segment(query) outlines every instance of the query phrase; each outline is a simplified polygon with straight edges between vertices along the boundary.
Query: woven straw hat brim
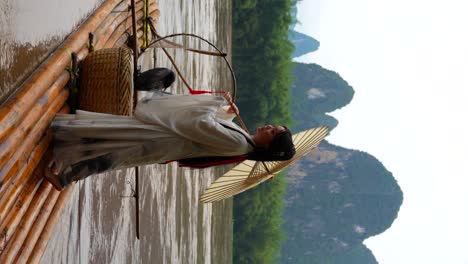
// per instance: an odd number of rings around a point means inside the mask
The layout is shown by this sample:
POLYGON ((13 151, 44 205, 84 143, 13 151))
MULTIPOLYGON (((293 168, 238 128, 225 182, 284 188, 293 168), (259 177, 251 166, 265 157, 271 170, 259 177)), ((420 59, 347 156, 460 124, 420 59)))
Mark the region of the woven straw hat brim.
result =
POLYGON ((222 200, 228 198, 252 188, 269 179, 274 175, 279 173, 285 168, 296 162, 314 148, 327 136, 329 131, 328 127, 322 126, 319 127, 300 132, 293 135, 293 141, 296 149, 296 153, 292 159, 285 161, 261 162, 247 160, 236 166, 212 183, 200 198, 200 201, 206 203, 222 200))

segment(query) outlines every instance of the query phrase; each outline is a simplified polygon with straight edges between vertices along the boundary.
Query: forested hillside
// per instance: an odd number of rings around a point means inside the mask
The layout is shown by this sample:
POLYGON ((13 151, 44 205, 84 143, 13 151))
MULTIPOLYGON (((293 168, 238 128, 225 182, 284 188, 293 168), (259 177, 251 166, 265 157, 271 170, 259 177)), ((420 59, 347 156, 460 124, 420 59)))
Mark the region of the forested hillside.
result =
POLYGON ((288 27, 291 22, 291 17, 289 11, 295 1, 258 0, 233 1, 233 62, 239 86, 237 103, 244 113, 248 113, 246 120, 247 126, 251 129, 259 124, 270 123, 282 124, 290 122, 289 111, 289 89, 292 80, 290 72, 292 68, 291 54, 294 47, 288 39, 288 27))
POLYGON ((298 32, 294 30, 289 30, 289 34, 288 37, 291 42, 295 47, 295 48, 291 56, 294 58, 299 57, 308 53, 316 51, 319 47, 320 43, 316 40, 313 38, 302 33, 298 32))
MULTIPOLYGON (((296 1, 285 0, 281 1, 273 0, 235 0, 233 4, 233 63, 238 83, 238 97, 236 103, 239 107, 244 120, 251 133, 256 126, 267 124, 278 124, 289 125, 291 120, 289 113, 289 88, 292 82, 291 73, 292 67, 291 54, 294 48, 288 39, 288 29, 292 19, 289 11, 296 1)), ((285 237, 281 230, 283 203, 285 184, 284 176, 280 176, 234 198, 234 220, 233 263, 239 264, 246 263, 273 263, 279 260, 281 242, 285 237)))
MULTIPOLYGON (((397 215, 403 195, 392 174, 374 157, 367 153, 335 146, 325 141, 318 147, 288 170, 287 181, 286 204, 283 216, 286 241, 282 244, 281 263, 292 263, 369 264, 377 263, 372 253, 362 242, 367 238, 382 232, 390 227, 397 215)), ((291 114, 296 124, 293 128, 294 132, 321 125, 328 125, 331 129, 338 125, 338 121, 327 114, 350 103, 354 94, 353 88, 335 72, 326 69, 316 64, 295 63, 293 74, 294 83, 291 88, 291 114)))
POLYGON ((325 125, 332 129, 338 124, 338 120, 326 114, 346 105, 351 102, 354 94, 353 88, 335 72, 324 68, 316 64, 295 63, 292 74, 294 82, 290 90, 292 103, 290 105, 290 112, 295 123, 294 130, 299 131, 312 127, 321 125, 325 125))
MULTIPOLYGON (((382 232, 390 227, 397 215, 404 196, 391 173, 373 156, 365 152, 346 149, 324 142, 318 148, 282 175, 234 198, 234 220, 233 263, 293 263, 372 264, 377 262, 371 251, 362 243, 364 239, 382 232)), ((327 114, 350 103, 354 94, 353 88, 335 72, 314 64, 293 63, 291 57, 294 47, 288 39, 288 27, 293 20, 290 7, 295 7, 295 1, 259 0, 233 1, 233 62, 239 86, 237 102, 244 120, 252 132, 256 126, 266 124, 281 124, 290 126, 294 132, 320 125, 327 125, 332 129, 338 125, 338 120, 327 114)))
POLYGON ((287 235, 287 239, 282 248, 282 263, 301 264, 312 263, 330 263, 367 264, 376 263, 370 251, 364 249, 363 240, 380 233, 389 228, 397 216, 403 197, 401 190, 391 173, 377 159, 365 152, 347 149, 324 142, 316 149, 289 169, 287 179, 288 183, 283 227, 287 235), (337 261, 341 259, 348 259, 348 262, 337 261), (350 262, 351 257, 356 260, 350 262))

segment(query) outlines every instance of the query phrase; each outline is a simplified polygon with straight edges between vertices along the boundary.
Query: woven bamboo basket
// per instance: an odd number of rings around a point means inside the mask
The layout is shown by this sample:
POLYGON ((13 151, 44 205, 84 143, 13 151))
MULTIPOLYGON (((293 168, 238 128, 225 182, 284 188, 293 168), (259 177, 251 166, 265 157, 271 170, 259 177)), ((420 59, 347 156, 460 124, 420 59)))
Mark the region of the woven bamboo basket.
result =
POLYGON ((122 115, 132 115, 134 103, 133 100, 133 57, 130 49, 121 47, 122 48, 113 48, 97 50, 88 55, 81 65, 80 74, 79 103, 79 108, 83 110, 122 115))

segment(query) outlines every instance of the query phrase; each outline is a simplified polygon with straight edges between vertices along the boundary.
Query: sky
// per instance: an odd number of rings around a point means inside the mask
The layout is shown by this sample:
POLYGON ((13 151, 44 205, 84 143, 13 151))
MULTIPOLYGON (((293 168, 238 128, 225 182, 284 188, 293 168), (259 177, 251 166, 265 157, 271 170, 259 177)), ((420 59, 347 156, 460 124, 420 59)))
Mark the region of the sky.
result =
POLYGON ((468 160, 468 57, 467 10, 468 4, 467 0, 352 0, 304 0, 298 3, 298 24, 295 29, 320 41, 320 50, 300 57, 298 61, 318 64, 341 75, 355 90, 354 98, 349 105, 330 114, 339 120, 339 124, 328 138, 331 143, 348 148, 366 151, 380 160, 396 179, 404 194, 404 200, 397 218, 389 229, 383 233, 364 241, 381 264, 432 263, 468 264, 468 258, 468 173, 466 167, 468 160))

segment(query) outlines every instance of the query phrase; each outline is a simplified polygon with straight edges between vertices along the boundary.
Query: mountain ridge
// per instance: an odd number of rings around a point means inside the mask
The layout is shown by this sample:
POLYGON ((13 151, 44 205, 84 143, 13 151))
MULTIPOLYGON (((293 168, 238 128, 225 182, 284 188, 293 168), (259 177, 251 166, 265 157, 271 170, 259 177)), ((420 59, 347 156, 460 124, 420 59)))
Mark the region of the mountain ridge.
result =
MULTIPOLYGON (((389 228, 397 217, 403 198, 403 193, 394 177, 379 160, 367 152, 345 148, 331 144, 325 140, 315 149, 289 168, 286 179, 288 183, 285 198, 284 222, 283 229, 287 235, 287 240, 282 244, 281 263, 296 263, 373 264, 377 262, 371 251, 362 243, 365 239, 383 232, 389 228)), ((292 129, 294 133, 301 130, 321 125, 330 126, 331 130, 338 125, 338 120, 327 114, 337 109, 344 107, 352 101, 354 90, 339 74, 315 64, 295 63, 293 71, 294 83, 290 89, 291 99, 290 109, 292 117, 296 124, 292 129)))

